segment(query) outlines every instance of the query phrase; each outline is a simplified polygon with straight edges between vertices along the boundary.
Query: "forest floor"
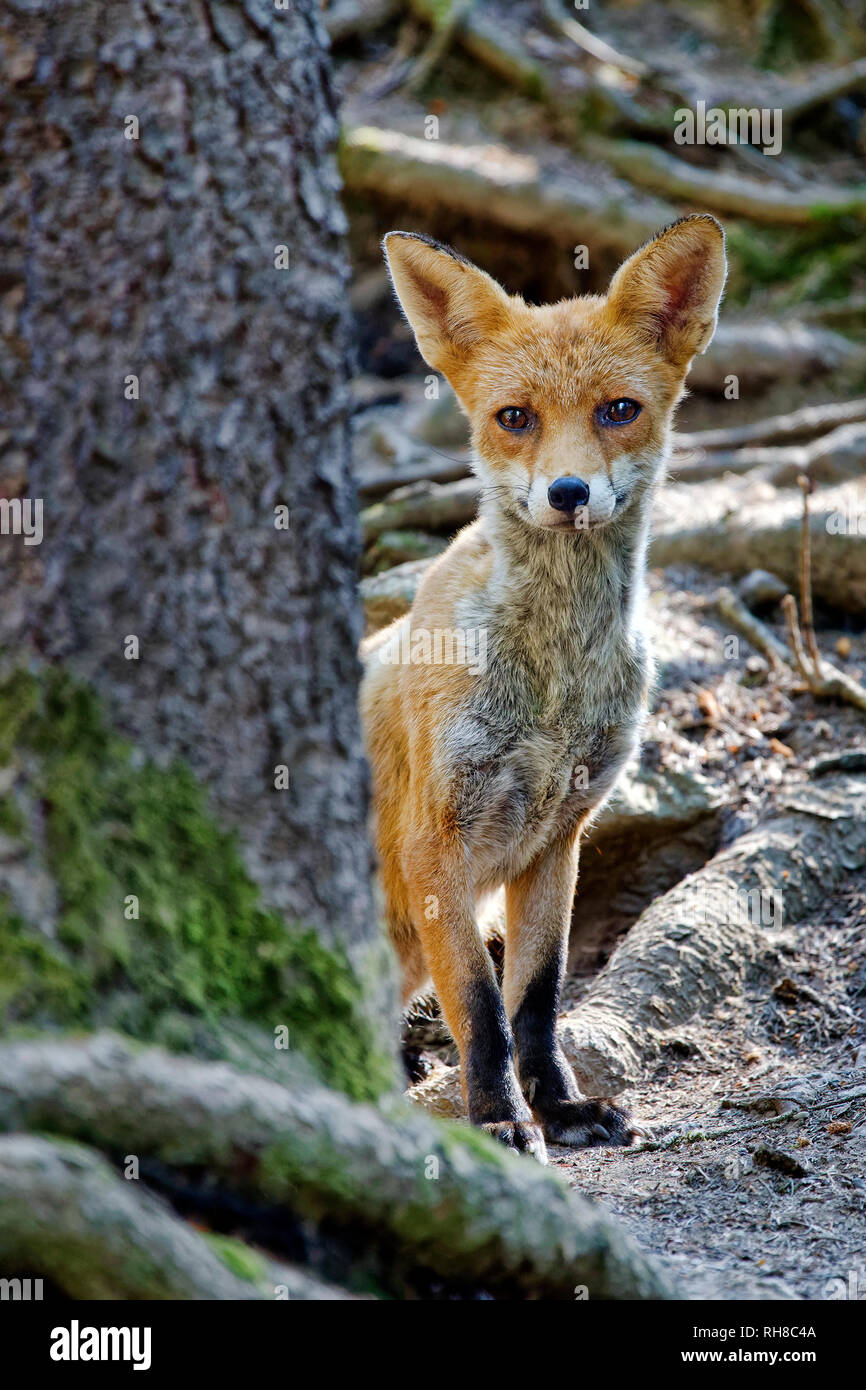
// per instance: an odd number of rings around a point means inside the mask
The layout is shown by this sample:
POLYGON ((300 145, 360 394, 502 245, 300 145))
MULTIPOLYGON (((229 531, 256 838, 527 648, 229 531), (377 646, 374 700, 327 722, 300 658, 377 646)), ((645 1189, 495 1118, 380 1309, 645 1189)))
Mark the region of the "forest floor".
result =
POLYGON ((808 1105, 859 1089, 861 1099, 743 1133, 654 1152, 595 1149, 579 1151, 550 1147, 550 1161, 583 1193, 599 1200, 673 1273, 689 1299, 866 1297, 866 1029, 861 1013, 852 1025, 838 1004, 855 1005, 866 984, 866 877, 860 875, 822 912, 789 930, 788 976, 753 981, 742 994, 724 1000, 713 1013, 678 1031, 664 1048, 664 1057, 644 1084, 618 1097, 659 1141, 694 1129, 709 1133, 755 1122, 787 1100, 808 1105))

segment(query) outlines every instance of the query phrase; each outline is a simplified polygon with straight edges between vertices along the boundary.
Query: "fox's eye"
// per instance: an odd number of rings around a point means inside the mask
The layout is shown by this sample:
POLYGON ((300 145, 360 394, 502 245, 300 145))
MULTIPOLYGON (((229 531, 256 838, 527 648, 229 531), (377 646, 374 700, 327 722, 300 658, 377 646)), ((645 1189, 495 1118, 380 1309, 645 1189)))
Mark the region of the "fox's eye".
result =
POLYGON ((509 407, 499 411, 496 416, 498 423, 507 430, 518 431, 525 429, 529 423, 529 417, 526 411, 516 407, 509 407))
POLYGON ((608 425, 619 425, 631 422, 637 417, 642 408, 640 404, 630 398, 620 398, 600 408, 598 413, 601 423, 608 425))

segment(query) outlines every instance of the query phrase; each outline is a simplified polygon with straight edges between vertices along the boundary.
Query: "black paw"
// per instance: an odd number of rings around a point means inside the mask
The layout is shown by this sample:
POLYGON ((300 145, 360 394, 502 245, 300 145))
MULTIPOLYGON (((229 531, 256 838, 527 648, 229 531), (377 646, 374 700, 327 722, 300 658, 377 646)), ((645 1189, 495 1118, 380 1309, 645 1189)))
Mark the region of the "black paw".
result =
POLYGON ((432 1070, 432 1065, 420 1048, 403 1045, 401 1049, 401 1058, 406 1079, 410 1086, 426 1078, 432 1070))
POLYGON ((574 1147, 608 1147, 629 1146, 641 1131, 631 1125, 628 1113, 613 1105, 609 1100, 561 1101, 551 1112, 543 1117, 542 1124, 545 1137, 549 1142, 574 1147))
POLYGON ((530 1121, 503 1121, 485 1123, 481 1127, 508 1147, 529 1154, 543 1164, 547 1164, 547 1156, 544 1138, 541 1127, 530 1121))

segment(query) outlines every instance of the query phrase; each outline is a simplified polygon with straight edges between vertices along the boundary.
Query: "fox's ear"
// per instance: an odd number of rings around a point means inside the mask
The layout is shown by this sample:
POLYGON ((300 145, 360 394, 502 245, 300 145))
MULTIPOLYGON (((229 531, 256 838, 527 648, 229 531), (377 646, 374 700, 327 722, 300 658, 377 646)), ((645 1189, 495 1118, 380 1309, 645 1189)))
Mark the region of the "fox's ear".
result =
POLYGON ((698 214, 678 220, 631 256, 614 275, 608 294, 608 307, 617 317, 626 320, 672 364, 685 369, 694 355, 704 352, 712 339, 727 271, 724 232, 719 222, 709 214, 698 214))
POLYGON ((431 367, 447 375, 471 349, 503 323, 508 310, 509 298, 493 279, 450 248, 420 235, 392 230, 384 239, 383 247, 394 287, 406 317, 415 334, 420 352, 431 367))

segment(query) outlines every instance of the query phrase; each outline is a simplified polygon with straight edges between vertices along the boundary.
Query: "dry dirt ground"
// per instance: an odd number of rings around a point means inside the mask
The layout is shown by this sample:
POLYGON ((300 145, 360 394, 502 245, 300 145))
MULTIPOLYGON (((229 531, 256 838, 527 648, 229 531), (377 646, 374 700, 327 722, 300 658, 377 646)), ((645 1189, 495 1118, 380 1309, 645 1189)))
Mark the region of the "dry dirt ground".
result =
MULTIPOLYGON (((602 1202, 675 1274, 687 1298, 822 1299, 866 1295, 866 875, 861 871, 815 915, 778 930, 743 991, 668 1036, 656 1069, 620 1098, 656 1140, 666 1145, 674 1136, 759 1125, 723 1138, 692 1140, 650 1151, 550 1149, 551 1162, 584 1193, 602 1202), (782 1111, 791 1117, 767 1124, 782 1111)), ((643 755, 662 767, 688 768, 716 781, 727 802, 720 831, 724 841, 761 822, 782 790, 808 786, 808 769, 815 759, 866 746, 864 718, 851 708, 815 701, 790 673, 767 672, 743 639, 735 659, 725 655, 726 628, 711 602, 717 584, 697 572, 652 573, 650 602, 661 662, 660 685, 643 755)), ((818 615, 821 648, 859 679, 866 673, 866 636, 832 627, 818 615)), ((563 1006, 576 1004, 592 977, 589 968, 567 980, 563 1006)), ((444 1048, 434 1063, 454 1096, 453 1053, 444 1048)), ((604 940, 592 967, 596 970, 615 947, 616 938, 604 940)), ((767 615, 782 636, 779 609, 767 615)))

